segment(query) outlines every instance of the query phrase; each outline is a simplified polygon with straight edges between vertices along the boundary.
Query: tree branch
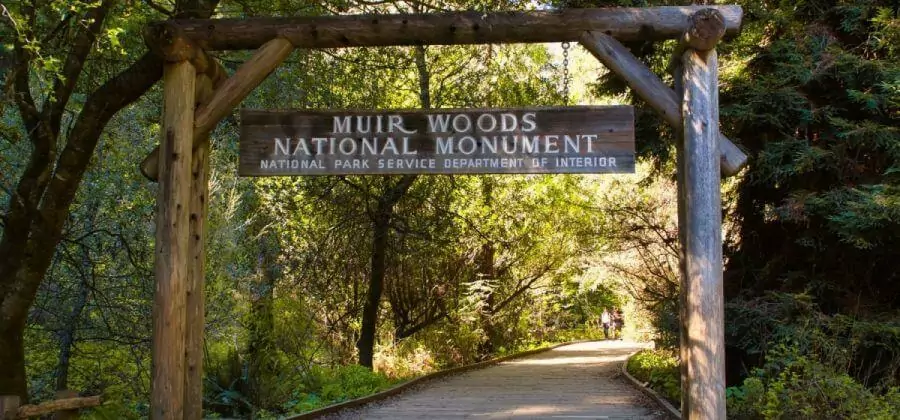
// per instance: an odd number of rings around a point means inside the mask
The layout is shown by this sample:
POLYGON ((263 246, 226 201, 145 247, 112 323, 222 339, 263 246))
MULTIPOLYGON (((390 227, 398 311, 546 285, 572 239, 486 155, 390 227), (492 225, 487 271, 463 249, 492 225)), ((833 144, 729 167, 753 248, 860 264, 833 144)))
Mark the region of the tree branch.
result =
POLYGON ((143 0, 144 3, 153 9, 168 17, 172 17, 174 14, 174 12, 167 9, 156 3, 152 0, 143 0))
POLYGON ((52 91, 52 99, 45 102, 44 113, 53 133, 59 133, 61 118, 83 69, 86 60, 102 28, 114 0, 104 0, 99 6, 86 12, 83 20, 88 22, 87 26, 82 28, 76 36, 71 49, 66 58, 61 75, 57 78, 52 91))

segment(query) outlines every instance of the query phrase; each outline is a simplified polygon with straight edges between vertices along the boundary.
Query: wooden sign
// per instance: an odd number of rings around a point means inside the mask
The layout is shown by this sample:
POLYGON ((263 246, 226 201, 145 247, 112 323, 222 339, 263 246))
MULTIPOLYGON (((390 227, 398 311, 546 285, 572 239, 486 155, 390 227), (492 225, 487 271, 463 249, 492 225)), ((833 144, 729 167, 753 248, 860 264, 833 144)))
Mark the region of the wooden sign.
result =
POLYGON ((243 110, 241 117, 241 126, 239 174, 245 176, 383 174, 427 174, 634 173, 634 123, 633 108, 629 106, 579 106, 575 107, 496 109, 443 109, 423 111, 293 111, 243 110))

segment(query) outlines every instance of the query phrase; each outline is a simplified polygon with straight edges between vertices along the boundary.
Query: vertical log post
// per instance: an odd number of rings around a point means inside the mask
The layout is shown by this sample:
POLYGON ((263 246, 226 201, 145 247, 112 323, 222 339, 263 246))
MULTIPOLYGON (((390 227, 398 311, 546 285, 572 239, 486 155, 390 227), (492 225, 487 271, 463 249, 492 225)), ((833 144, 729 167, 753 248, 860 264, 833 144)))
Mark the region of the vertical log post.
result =
POLYGON ((0 420, 14 420, 18 418, 18 410, 22 401, 18 395, 2 395, 0 398, 0 420))
MULTIPOLYGON (((202 134, 198 145, 197 139, 191 140, 197 145, 192 151, 189 236, 189 261, 186 300, 185 359, 184 420, 200 420, 203 416, 203 349, 205 326, 205 226, 208 203, 209 147, 209 134, 202 134)), ((215 83, 207 74, 198 75, 195 86, 195 103, 198 108, 212 97, 215 83)))
POLYGON ((182 419, 184 411, 185 350, 185 306, 188 271, 190 191, 191 187, 191 164, 196 70, 188 60, 165 63, 163 77, 163 120, 158 171, 160 175, 157 199, 155 266, 156 285, 153 310, 152 370, 151 397, 151 419, 182 419))
POLYGON ((202 399, 203 393, 202 379, 203 375, 203 351, 205 320, 205 296, 204 292, 205 274, 205 222, 207 214, 207 205, 209 162, 209 139, 206 137, 197 148, 193 150, 191 176, 190 219, 190 261, 188 269, 188 276, 186 302, 185 368, 184 420, 202 419, 203 415, 202 399))
MULTIPOLYGON (((681 279, 687 278, 685 261, 687 214, 685 198, 685 166, 684 132, 683 128, 677 133, 676 146, 677 214, 678 219, 679 261, 679 274, 681 279)), ((682 394, 680 411, 687 414, 690 410, 690 401, 687 397, 689 393, 690 379, 687 368, 687 361, 690 357, 687 335, 687 308, 688 282, 682 280, 679 298, 679 330, 680 356, 681 396, 682 394)), ((679 58, 673 72, 674 90, 678 95, 679 105, 683 99, 683 67, 679 58)))
POLYGON ((724 419, 726 415, 725 398, 724 310, 721 219, 721 199, 719 185, 720 162, 718 144, 718 93, 717 58, 715 50, 705 52, 689 49, 682 55, 683 71, 683 90, 682 109, 684 120, 683 202, 685 214, 684 235, 685 305, 683 311, 685 327, 686 369, 688 381, 684 419, 724 419))

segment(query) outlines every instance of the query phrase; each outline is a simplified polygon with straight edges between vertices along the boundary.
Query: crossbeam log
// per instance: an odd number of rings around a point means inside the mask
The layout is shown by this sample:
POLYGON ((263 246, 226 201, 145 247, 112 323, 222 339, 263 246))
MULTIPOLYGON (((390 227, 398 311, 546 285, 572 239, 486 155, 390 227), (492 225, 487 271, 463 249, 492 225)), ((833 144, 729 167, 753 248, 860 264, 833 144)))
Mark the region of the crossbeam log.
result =
POLYGON ((700 10, 712 7, 721 13, 727 36, 737 35, 741 26, 742 10, 740 6, 723 5, 719 6, 674 6, 639 8, 601 8, 567 9, 556 11, 497 12, 484 13, 475 11, 426 14, 361 15, 275 18, 170 20, 151 24, 147 34, 152 38, 154 33, 161 34, 158 41, 148 40, 148 44, 165 43, 165 34, 182 34, 206 51, 225 50, 256 49, 275 37, 283 37, 299 48, 333 48, 401 45, 446 45, 500 43, 524 43, 577 41, 584 31, 605 33, 620 40, 658 40, 679 38, 691 25, 691 15, 700 10))
MULTIPOLYGON (((581 44, 608 68, 624 79, 629 86, 670 124, 676 131, 681 132, 684 123, 678 95, 616 39, 606 34, 595 32, 584 32, 579 40, 581 44)), ((725 176, 730 176, 739 172, 747 163, 747 155, 725 136, 718 132, 719 147, 721 155, 721 173, 725 176)))
POLYGON ((79 397, 62 398, 44 402, 36 405, 24 405, 19 407, 14 418, 19 419, 25 419, 33 417, 41 416, 61 411, 68 411, 99 406, 102 402, 102 396, 79 397))
MULTIPOLYGON (((214 91, 207 102, 201 104, 195 113, 193 147, 197 148, 219 121, 223 118, 271 73, 277 66, 281 64, 294 49, 293 44, 285 38, 278 37, 271 40, 257 50, 251 58, 237 69, 234 74, 219 85, 214 91)), ((140 166, 141 172, 149 179, 155 181, 158 177, 159 146, 143 160, 140 166)))

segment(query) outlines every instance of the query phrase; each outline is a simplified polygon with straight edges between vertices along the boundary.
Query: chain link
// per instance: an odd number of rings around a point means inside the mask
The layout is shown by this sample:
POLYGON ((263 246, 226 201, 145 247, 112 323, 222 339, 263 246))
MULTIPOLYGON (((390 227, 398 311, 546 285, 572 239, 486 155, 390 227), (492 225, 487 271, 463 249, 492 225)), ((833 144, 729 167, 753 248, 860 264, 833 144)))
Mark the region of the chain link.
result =
POLYGON ((570 79, 569 70, 569 52, 570 42, 562 42, 562 50, 563 60, 562 64, 563 68, 563 95, 564 105, 569 105, 570 101, 569 94, 569 83, 570 79))

